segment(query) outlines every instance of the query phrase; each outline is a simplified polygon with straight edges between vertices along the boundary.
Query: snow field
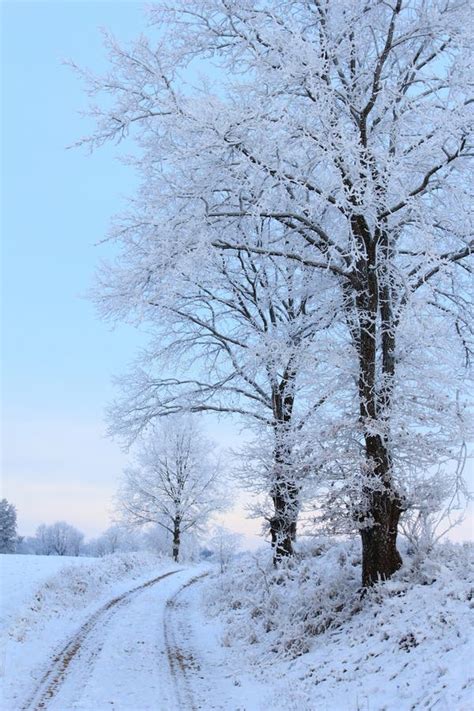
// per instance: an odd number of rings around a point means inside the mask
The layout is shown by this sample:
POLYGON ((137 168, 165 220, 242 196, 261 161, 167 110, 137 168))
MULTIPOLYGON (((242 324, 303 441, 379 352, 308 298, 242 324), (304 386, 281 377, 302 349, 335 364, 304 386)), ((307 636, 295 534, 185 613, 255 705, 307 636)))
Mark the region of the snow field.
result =
POLYGON ((43 581, 57 573, 66 566, 78 566, 87 565, 92 562, 90 558, 28 555, 0 554, 0 593, 1 597, 0 614, 0 632, 6 630, 12 622, 15 615, 22 606, 31 597, 43 581))
MULTIPOLYGON (((360 596, 360 552, 357 540, 338 542, 324 537, 300 546, 294 560, 274 571, 268 550, 238 558, 225 574, 215 573, 193 585, 183 585, 209 569, 187 568, 133 598, 93 630, 77 663, 73 665, 49 706, 60 711, 102 711, 111 704, 118 711, 152 710, 184 711, 195 706, 223 711, 410 711, 471 711, 473 698, 472 649, 474 546, 445 543, 421 558, 403 551, 405 566, 389 581, 360 596), (168 658, 173 662, 170 677, 168 658)), ((146 553, 117 554, 97 560, 76 559, 72 562, 29 561, 14 555, 8 564, 12 573, 5 590, 21 589, 22 576, 36 575, 36 584, 25 580, 25 599, 14 611, 11 603, 4 656, 5 670, 4 708, 15 711, 23 706, 57 651, 95 611, 116 596, 164 573, 182 567, 146 553), (58 566, 56 574, 48 577, 54 565, 58 566)))

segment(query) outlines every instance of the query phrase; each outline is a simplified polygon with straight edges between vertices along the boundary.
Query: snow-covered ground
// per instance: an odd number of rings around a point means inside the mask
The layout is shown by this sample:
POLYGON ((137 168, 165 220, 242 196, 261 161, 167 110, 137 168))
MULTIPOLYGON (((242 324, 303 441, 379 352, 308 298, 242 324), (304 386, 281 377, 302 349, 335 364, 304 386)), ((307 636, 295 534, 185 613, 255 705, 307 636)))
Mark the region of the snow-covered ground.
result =
POLYGON ((240 559, 223 576, 209 566, 181 566, 148 554, 119 554, 96 560, 75 559, 71 565, 51 559, 6 561, 13 575, 7 581, 10 620, 4 658, 6 671, 3 707, 6 711, 43 708, 53 711, 190 711, 194 709, 229 711, 384 711, 469 711, 473 708, 472 639, 473 546, 442 545, 424 561, 405 555, 405 566, 394 578, 361 597, 359 589, 360 559, 357 542, 338 543, 322 539, 306 548, 288 568, 274 572, 267 552, 240 559), (14 589, 23 591, 14 605, 14 589), (61 569, 48 578, 56 564, 61 569), (27 577, 37 575, 35 584, 27 577))
POLYGON ((414 711, 420 709, 443 711, 471 711, 474 707, 473 585, 474 579, 474 546, 448 544, 440 546, 423 561, 405 554, 405 566, 393 578, 362 597, 359 592, 360 560, 357 541, 334 545, 324 541, 301 554, 301 559, 284 571, 273 572, 269 555, 254 556, 240 562, 220 580, 210 582, 205 593, 206 605, 224 624, 224 642, 233 653, 231 665, 244 671, 255 670, 257 679, 270 690, 264 708, 306 711, 414 711))
POLYGON ((44 580, 54 575, 66 566, 87 564, 91 562, 91 558, 50 556, 22 555, 10 555, 0 554, 0 633, 10 626, 15 615, 29 599, 44 580))
POLYGON ((0 659, 2 673, 4 708, 12 711, 20 708, 25 699, 32 691, 47 667, 49 661, 62 646, 80 627, 85 621, 111 600, 131 589, 143 584, 165 572, 178 570, 178 566, 167 559, 145 553, 131 553, 107 556, 101 559, 57 558, 36 555, 33 560, 28 556, 4 556, 4 569, 7 573, 3 588, 5 595, 5 627, 2 631, 0 659))

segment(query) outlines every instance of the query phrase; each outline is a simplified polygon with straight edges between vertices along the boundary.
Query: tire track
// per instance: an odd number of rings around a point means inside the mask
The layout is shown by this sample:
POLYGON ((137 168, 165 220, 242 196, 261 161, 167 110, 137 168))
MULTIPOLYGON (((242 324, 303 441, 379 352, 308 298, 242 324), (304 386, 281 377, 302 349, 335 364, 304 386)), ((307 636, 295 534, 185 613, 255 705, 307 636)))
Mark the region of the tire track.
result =
MULTIPOLYGON (((132 596, 142 591, 168 577, 180 571, 176 570, 164 574, 132 589, 114 598, 100 608, 81 626, 77 632, 52 659, 52 664, 39 681, 35 690, 22 707, 22 711, 42 711, 57 694, 68 673, 71 662, 76 658, 81 651, 84 643, 95 629, 99 622, 106 623, 117 611, 121 607, 128 603, 132 596)), ((99 653, 100 649, 92 653, 90 658, 93 659, 99 653)))
POLYGON ((166 651, 172 679, 174 683, 178 704, 177 708, 183 711, 198 711, 201 707, 197 706, 192 691, 191 678, 191 672, 199 671, 200 665, 189 650, 184 649, 178 638, 177 630, 172 620, 173 613, 179 605, 178 597, 189 587, 210 574, 206 572, 191 579, 178 590, 166 603, 164 618, 164 636, 166 651))

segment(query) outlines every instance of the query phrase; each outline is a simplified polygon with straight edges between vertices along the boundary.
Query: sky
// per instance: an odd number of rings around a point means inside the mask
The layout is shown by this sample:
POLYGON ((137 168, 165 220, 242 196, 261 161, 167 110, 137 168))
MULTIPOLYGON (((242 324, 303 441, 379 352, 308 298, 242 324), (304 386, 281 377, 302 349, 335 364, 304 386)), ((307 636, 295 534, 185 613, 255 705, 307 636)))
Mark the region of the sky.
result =
MULTIPOLYGON (((66 519, 91 537, 110 525, 112 498, 127 457, 117 443, 105 437, 104 408, 114 395, 112 376, 124 372, 145 339, 131 327, 112 328, 97 318, 93 305, 86 299, 98 261, 111 252, 109 246, 96 244, 103 239, 112 216, 124 205, 124 196, 132 194, 135 183, 133 172, 116 160, 117 148, 109 145, 92 155, 83 150, 70 150, 66 147, 90 131, 91 123, 78 112, 86 108, 87 101, 80 81, 63 61, 69 59, 98 71, 107 67, 100 29, 106 27, 123 40, 133 39, 143 28, 144 20, 141 3, 129 2, 4 2, 2 6, 2 159, 1 163, 2 241, 2 495, 17 505, 19 529, 24 536, 32 534, 39 523, 66 519)), ((255 522, 246 523, 241 510, 228 514, 226 524, 251 534, 259 528, 255 522)), ((222 444, 232 443, 237 435, 231 425, 213 423, 212 430, 222 444)))
MULTIPOLYGON (((116 161, 117 147, 108 145, 91 155, 83 150, 67 150, 67 146, 89 132, 92 124, 78 112, 88 104, 80 81, 63 62, 69 58, 98 72, 108 66, 99 28, 104 26, 125 41, 138 35, 145 25, 141 2, 62 2, 2 2, 2 24, 1 227, 2 239, 2 494, 17 506, 20 534, 31 535, 39 523, 66 519, 91 537, 110 525, 111 500, 127 458, 117 443, 105 437, 104 408, 114 395, 112 376, 124 372, 145 338, 131 327, 112 328, 97 318, 92 304, 86 298, 98 262, 110 253, 110 246, 97 244, 105 236, 111 218, 124 204, 124 196, 133 194, 135 181, 132 169, 116 161)), ((248 545, 254 545, 261 524, 246 520, 241 506, 226 516, 225 524, 246 534, 248 545)), ((230 424, 213 422, 208 426, 221 445, 235 444, 239 431, 230 424)), ((466 526, 457 536, 470 535, 466 526)))
POLYGON ((97 68, 105 63, 98 26, 107 25, 126 37, 140 28, 140 6, 134 3, 8 2, 2 4, 2 255, 3 287, 2 310, 3 353, 2 387, 3 493, 17 505, 20 532, 30 534, 40 522, 65 518, 92 535, 108 523, 101 511, 125 459, 118 446, 104 438, 103 407, 112 395, 111 374, 124 368, 140 343, 139 333, 123 328, 113 332, 96 318, 93 307, 84 296, 91 285, 95 264, 106 250, 94 246, 105 234, 110 216, 116 211, 134 176, 114 160, 111 147, 93 156, 65 148, 88 130, 88 123, 77 113, 85 104, 82 87, 63 60, 70 57, 97 68))

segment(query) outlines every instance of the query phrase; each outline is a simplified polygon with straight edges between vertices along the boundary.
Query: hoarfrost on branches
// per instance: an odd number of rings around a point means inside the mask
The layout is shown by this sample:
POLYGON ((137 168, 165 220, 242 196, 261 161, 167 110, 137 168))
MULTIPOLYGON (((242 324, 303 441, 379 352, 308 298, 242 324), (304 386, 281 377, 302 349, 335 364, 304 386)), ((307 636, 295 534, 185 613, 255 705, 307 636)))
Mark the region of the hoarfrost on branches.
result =
POLYGON ((197 423, 188 416, 171 418, 164 422, 159 429, 155 428, 138 447, 135 465, 125 470, 123 484, 118 496, 117 506, 125 522, 132 527, 156 524, 172 536, 172 553, 174 560, 178 561, 183 536, 200 532, 212 514, 224 507, 223 478, 218 462, 211 454, 211 444, 203 435, 197 423))
MULTIPOLYGON (((298 303, 313 306, 305 316, 303 358, 298 344, 298 377, 304 373, 308 406, 323 407, 308 437, 313 470, 330 491, 324 508, 359 528, 363 546, 363 585, 388 577, 402 564, 396 541, 400 518, 431 466, 454 459, 469 430, 464 376, 472 355, 471 257, 474 246, 469 208, 472 107, 470 95, 471 29, 466 21, 467 3, 411 0, 388 3, 285 0, 281 3, 210 0, 204 4, 187 0, 152 7, 149 18, 161 31, 156 46, 144 36, 127 49, 109 38, 111 69, 107 77, 86 76, 92 94, 108 94, 104 108, 94 108, 98 130, 84 141, 93 146, 134 133, 142 152, 136 163, 143 182, 130 213, 119 220, 114 236, 123 246, 119 260, 105 275, 98 299, 106 315, 161 322, 166 311, 175 330, 169 352, 189 353, 191 343, 208 366, 225 356, 232 365, 219 381, 160 380, 154 391, 150 369, 164 354, 156 349, 149 354, 150 365, 126 385, 127 406, 116 409, 117 430, 137 431, 168 409, 212 410, 252 415, 266 427, 275 425, 274 410, 265 415, 269 390, 258 391, 263 374, 272 384, 273 355, 296 344, 277 328, 259 334, 258 349, 246 315, 235 333, 235 313, 247 309, 246 279, 258 259, 256 283, 269 271, 298 273, 298 303), (219 68, 199 85, 190 80, 196 67, 205 71, 210 58, 219 68), (254 358, 232 362, 233 340, 254 358)), ((280 517, 277 491, 272 537, 279 554, 290 553, 299 505, 299 474, 284 485, 280 517)), ((282 440, 275 439, 274 470, 296 471, 291 460, 295 428, 284 428, 283 456, 276 454, 282 440)), ((275 285, 252 298, 252 314, 282 294, 275 285)), ((285 380, 281 359, 276 370, 291 399, 296 385, 285 380)))

